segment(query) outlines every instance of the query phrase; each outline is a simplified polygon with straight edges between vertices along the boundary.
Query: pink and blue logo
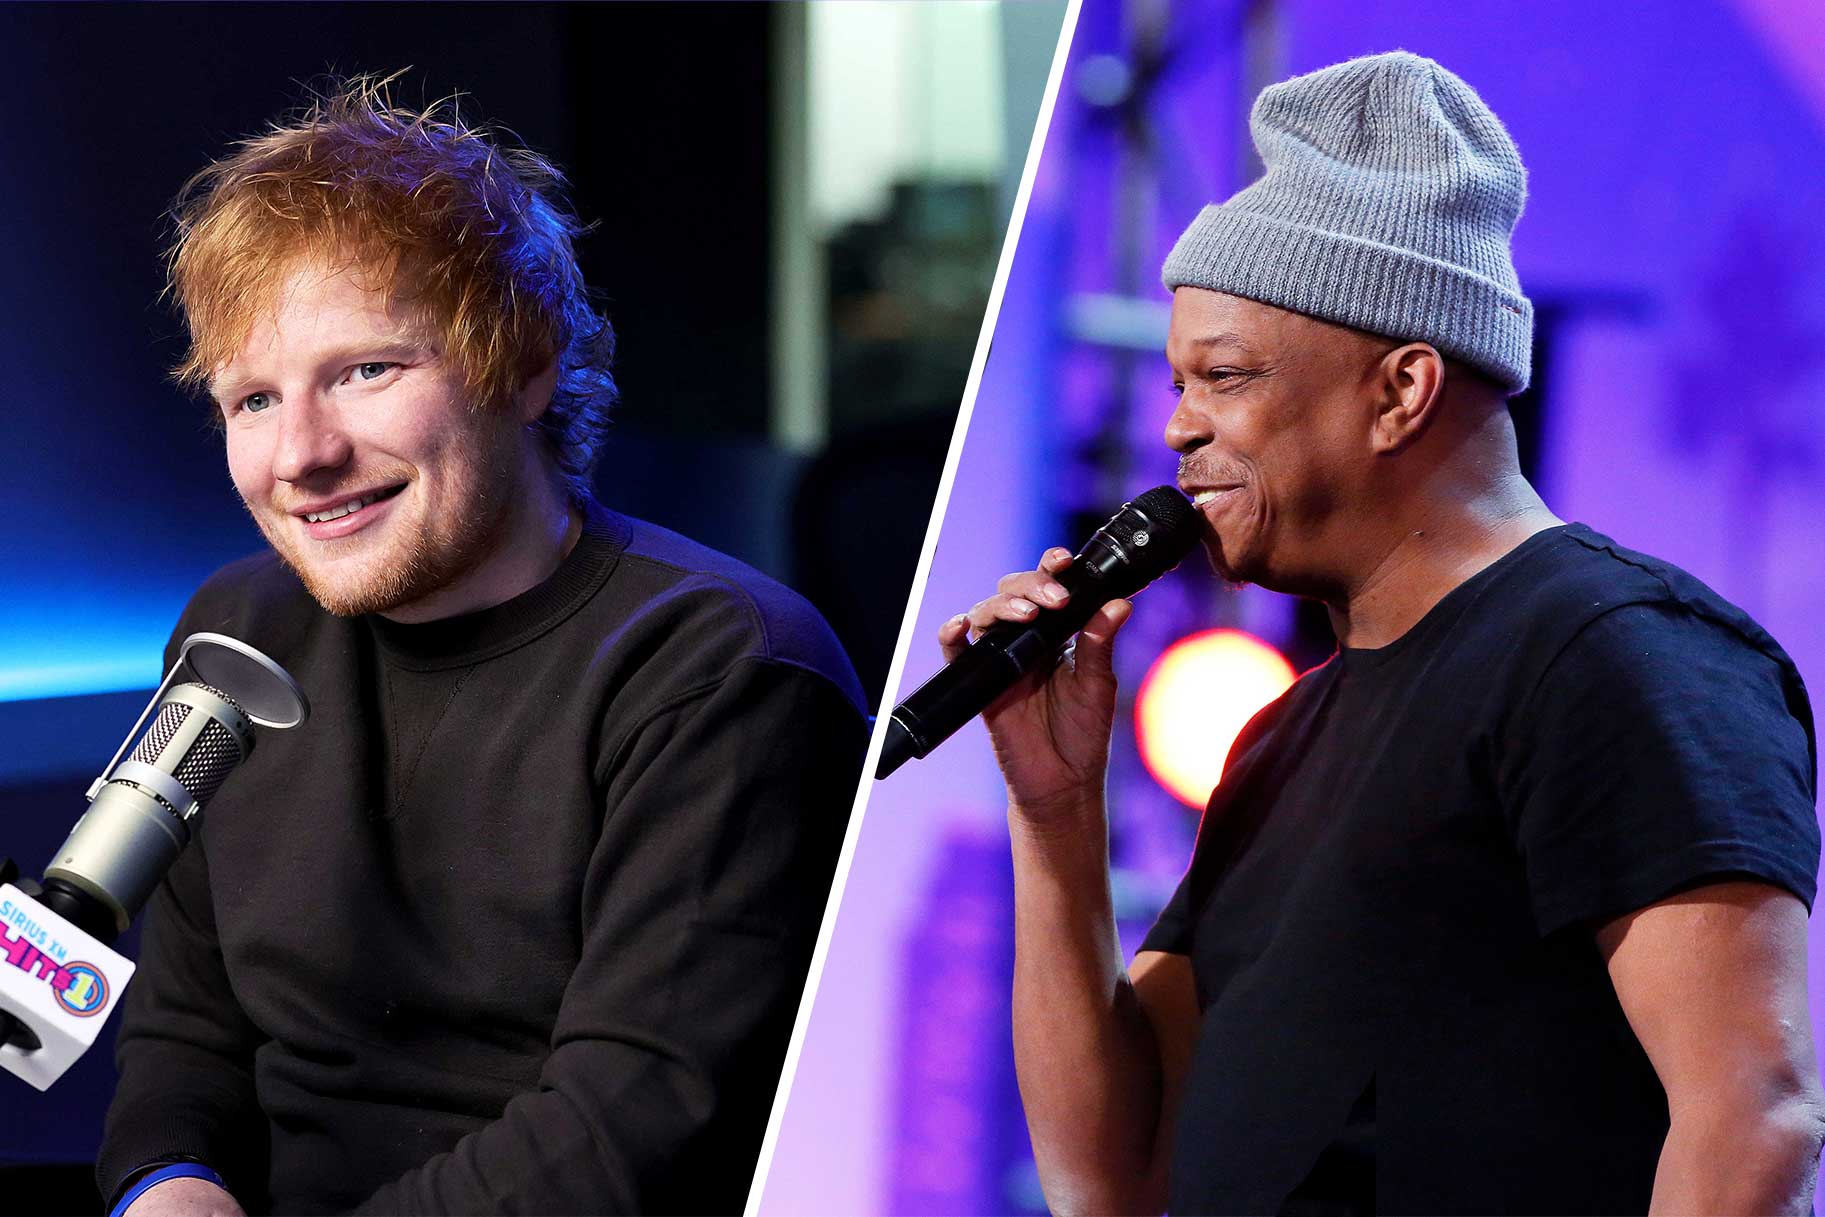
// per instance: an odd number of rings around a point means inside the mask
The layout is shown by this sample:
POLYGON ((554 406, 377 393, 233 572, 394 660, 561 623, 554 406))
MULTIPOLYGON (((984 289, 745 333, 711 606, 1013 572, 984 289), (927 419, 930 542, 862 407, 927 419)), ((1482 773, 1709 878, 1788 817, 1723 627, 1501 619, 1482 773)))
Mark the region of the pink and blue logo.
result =
POLYGON ((92 1017, 105 1007, 109 994, 109 988, 105 977, 95 965, 83 961, 66 964, 64 970, 72 977, 68 986, 55 992, 56 1001, 66 1010, 77 1017, 92 1017))

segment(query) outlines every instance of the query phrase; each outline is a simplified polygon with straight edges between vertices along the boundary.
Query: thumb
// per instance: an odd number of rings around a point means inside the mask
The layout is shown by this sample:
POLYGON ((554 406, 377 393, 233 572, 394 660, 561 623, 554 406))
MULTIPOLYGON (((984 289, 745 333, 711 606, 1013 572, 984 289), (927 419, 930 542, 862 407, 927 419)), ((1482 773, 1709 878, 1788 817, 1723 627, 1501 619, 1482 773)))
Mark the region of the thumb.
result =
POLYGON ((1113 679, 1113 652, 1115 636, 1132 614, 1133 606, 1129 600, 1117 599, 1104 604, 1084 627, 1079 636, 1075 650, 1075 667, 1078 674, 1085 677, 1113 679))

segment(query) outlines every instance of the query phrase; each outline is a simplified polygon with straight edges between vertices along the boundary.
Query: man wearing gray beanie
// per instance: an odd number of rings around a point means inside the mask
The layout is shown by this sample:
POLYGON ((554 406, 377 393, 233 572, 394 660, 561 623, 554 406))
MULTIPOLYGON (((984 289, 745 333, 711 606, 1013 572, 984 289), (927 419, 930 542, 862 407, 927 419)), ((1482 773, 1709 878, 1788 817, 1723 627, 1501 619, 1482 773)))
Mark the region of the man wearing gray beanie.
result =
MULTIPOLYGON (((1008 785, 1016 881, 1015 1053, 1036 1159, 1054 1212, 1375 1213, 1809 1212, 1824 1111, 1808 1026, 1805 931, 1819 857, 1815 731, 1795 666, 1763 629, 1688 574, 1553 515, 1521 475, 1506 398, 1528 384, 1532 314, 1508 252, 1526 177, 1507 130, 1467 84, 1431 60, 1398 52, 1351 61, 1266 89, 1251 115, 1264 176, 1192 222, 1167 259, 1163 280, 1174 296, 1167 354, 1181 398, 1165 430, 1220 575, 1324 601, 1341 646, 1246 727, 1211 798, 1185 880, 1128 968, 1111 914, 1104 778, 1116 692, 1110 650, 1131 605, 1105 604, 1056 672, 1018 687, 986 714, 1008 785)), ((940 631, 952 656, 974 631, 1064 602, 1058 548, 940 631)))

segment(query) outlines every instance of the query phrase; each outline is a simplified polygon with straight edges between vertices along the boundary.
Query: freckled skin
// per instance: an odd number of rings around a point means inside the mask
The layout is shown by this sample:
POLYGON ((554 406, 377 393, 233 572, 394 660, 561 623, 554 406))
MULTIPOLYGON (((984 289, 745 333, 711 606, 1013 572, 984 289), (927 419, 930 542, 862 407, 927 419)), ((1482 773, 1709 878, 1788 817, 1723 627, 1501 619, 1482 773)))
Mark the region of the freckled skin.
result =
POLYGON ((401 621, 426 620, 496 604, 532 586, 553 570, 575 532, 550 456, 528 426, 549 402, 550 376, 538 377, 506 410, 474 409, 460 373, 404 315, 383 309, 379 295, 349 272, 328 273, 307 266, 292 277, 272 313, 256 325, 233 360, 219 370, 211 383, 223 414, 229 470, 239 494, 269 543, 327 610, 344 616, 378 611, 401 621), (365 527, 345 537, 314 539, 295 510, 402 484, 404 488, 365 527))

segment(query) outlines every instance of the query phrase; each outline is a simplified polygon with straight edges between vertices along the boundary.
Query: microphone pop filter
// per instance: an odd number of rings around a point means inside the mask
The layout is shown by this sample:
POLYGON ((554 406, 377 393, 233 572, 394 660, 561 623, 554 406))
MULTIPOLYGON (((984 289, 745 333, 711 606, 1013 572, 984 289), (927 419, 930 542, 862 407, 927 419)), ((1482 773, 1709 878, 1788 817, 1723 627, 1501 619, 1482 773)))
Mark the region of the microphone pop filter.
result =
POLYGON ((277 662, 242 641, 220 634, 201 632, 188 636, 180 647, 179 664, 187 663, 202 681, 235 702, 254 723, 268 727, 284 729, 302 725, 310 715, 308 699, 292 677, 277 662))

